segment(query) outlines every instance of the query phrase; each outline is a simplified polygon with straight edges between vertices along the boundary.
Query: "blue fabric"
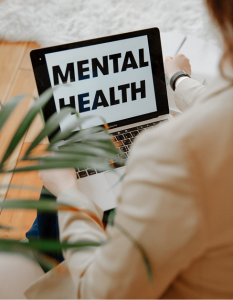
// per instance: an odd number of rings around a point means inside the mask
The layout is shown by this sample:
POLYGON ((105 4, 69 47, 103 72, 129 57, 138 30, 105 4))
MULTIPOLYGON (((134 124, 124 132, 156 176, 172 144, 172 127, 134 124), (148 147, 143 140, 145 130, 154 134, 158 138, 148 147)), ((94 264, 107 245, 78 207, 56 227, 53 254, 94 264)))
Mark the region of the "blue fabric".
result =
MULTIPOLYGON (((50 239, 59 240, 59 235, 58 218, 56 214, 48 213, 37 213, 37 216, 30 230, 26 233, 26 237, 30 240, 41 239, 50 239)), ((55 252, 44 252, 41 254, 45 254, 55 259, 59 262, 62 262, 64 259, 61 251, 57 251, 55 252)), ((41 193, 39 201, 44 199, 45 198, 50 198, 55 200, 53 201, 56 201, 56 197, 43 187, 41 193)))
POLYGON ((33 238, 38 238, 39 236, 38 227, 38 223, 37 216, 31 228, 26 234, 26 236, 29 240, 33 238))

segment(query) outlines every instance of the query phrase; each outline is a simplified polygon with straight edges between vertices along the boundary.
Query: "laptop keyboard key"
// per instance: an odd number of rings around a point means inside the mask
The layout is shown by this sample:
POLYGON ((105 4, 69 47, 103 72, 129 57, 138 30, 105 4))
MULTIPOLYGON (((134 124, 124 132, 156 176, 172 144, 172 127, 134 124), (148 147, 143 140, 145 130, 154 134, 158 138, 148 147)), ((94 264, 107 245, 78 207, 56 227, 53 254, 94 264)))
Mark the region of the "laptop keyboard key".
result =
POLYGON ((128 133, 124 134, 125 139, 131 138, 132 137, 131 133, 128 133))
POLYGON ((115 137, 117 141, 122 141, 124 138, 124 136, 122 135, 119 135, 115 136, 115 137))
POLYGON ((83 178, 88 176, 86 171, 81 171, 83 172, 79 172, 78 174, 80 178, 83 178))
POLYGON ((132 140, 128 139, 123 141, 125 143, 123 144, 127 146, 131 145, 131 141, 132 140))
POLYGON ((116 162, 114 164, 115 169, 116 168, 122 167, 122 165, 116 162))
POLYGON ((114 132, 109 134, 112 136, 115 136, 119 134, 118 132, 114 132))
POLYGON ((134 138, 135 137, 140 133, 137 131, 133 131, 135 132, 131 132, 131 134, 134 138))
POLYGON ((128 147, 126 146, 122 146, 124 147, 120 147, 120 150, 124 152, 128 152, 128 147))
POLYGON ((92 169, 88 169, 87 172, 89 176, 96 174, 96 171, 92 169))

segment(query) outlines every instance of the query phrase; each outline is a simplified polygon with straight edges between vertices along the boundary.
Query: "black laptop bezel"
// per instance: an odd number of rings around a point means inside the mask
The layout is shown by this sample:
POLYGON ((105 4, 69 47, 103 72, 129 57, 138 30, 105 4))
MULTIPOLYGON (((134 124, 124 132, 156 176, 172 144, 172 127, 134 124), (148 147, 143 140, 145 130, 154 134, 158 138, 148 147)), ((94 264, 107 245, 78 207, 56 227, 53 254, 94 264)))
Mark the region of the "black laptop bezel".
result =
MULTIPOLYGON (((162 115, 168 114, 169 110, 166 86, 162 52, 159 28, 151 28, 132 32, 120 34, 83 41, 44 48, 33 50, 30 53, 31 60, 34 72, 35 79, 39 96, 47 89, 51 87, 50 79, 46 62, 45 54, 89 46, 99 44, 107 43, 120 40, 143 36, 147 35, 148 40, 152 69, 153 78, 156 101, 157 111, 147 114, 126 119, 115 122, 108 123, 109 128, 117 129, 120 127, 152 119, 162 115)), ((44 106, 43 111, 45 122, 49 119, 56 110, 54 98, 52 97, 45 107, 44 106)), ((50 140, 56 132, 49 136, 50 140)))

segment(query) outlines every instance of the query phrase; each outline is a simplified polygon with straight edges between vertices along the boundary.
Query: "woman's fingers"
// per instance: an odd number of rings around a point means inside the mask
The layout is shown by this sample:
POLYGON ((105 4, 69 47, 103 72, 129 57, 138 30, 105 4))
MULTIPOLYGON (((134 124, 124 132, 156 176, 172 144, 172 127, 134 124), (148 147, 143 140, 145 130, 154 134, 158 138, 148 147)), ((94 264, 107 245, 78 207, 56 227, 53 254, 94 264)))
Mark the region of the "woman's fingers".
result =
POLYGON ((189 60, 185 55, 181 54, 177 54, 174 58, 170 57, 171 56, 166 57, 165 62, 165 72, 169 79, 177 72, 185 70, 183 71, 187 72, 191 77, 191 66, 189 60))
POLYGON ((73 189, 78 189, 78 185, 76 175, 76 173, 74 169, 54 169, 50 170, 44 170, 39 172, 39 176, 41 179, 46 189, 47 188, 53 195, 57 196, 65 190, 68 189, 75 188, 73 189))

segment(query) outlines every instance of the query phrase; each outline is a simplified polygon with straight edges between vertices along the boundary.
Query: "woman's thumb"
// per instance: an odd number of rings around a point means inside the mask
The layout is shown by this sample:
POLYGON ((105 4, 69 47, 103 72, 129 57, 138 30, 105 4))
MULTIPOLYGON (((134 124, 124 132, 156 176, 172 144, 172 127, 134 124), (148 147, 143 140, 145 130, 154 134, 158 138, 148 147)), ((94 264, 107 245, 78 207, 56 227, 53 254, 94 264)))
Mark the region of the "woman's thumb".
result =
POLYGON ((171 56, 167 56, 165 59, 166 62, 173 59, 171 56))

